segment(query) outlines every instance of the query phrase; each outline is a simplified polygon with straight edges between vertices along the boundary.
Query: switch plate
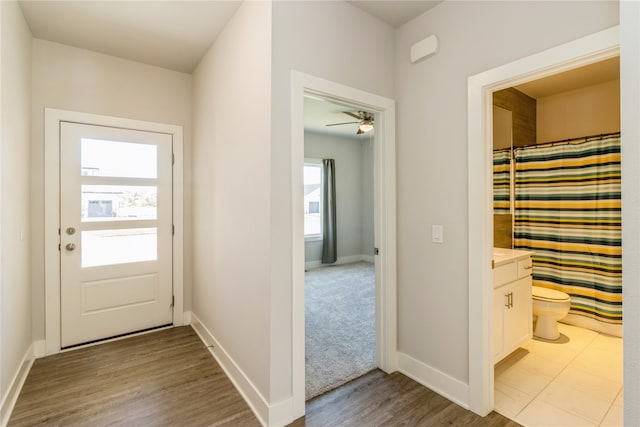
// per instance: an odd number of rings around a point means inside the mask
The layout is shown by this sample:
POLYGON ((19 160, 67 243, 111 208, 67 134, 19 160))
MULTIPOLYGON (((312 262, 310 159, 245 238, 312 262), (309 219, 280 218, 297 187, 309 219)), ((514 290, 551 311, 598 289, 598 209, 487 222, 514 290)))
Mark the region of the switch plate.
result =
POLYGON ((443 226, 441 225, 432 225, 432 242, 435 243, 442 244, 443 242, 443 226))

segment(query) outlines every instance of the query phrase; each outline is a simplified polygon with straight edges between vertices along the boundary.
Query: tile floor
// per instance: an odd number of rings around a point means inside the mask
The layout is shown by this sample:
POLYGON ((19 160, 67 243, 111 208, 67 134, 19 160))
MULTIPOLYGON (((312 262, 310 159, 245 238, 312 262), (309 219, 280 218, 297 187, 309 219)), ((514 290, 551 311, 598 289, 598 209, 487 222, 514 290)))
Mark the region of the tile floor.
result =
POLYGON ((527 427, 560 426, 564 427, 623 426, 623 386, 622 339, 602 334, 586 329, 560 323, 561 338, 555 342, 533 339, 495 366, 495 396, 494 407, 497 412, 527 427))

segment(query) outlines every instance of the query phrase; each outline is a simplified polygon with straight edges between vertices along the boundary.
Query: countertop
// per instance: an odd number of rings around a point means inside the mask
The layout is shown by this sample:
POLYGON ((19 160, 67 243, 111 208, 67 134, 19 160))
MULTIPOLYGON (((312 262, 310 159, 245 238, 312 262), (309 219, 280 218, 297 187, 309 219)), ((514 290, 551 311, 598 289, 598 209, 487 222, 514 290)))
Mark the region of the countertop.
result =
POLYGON ((493 254, 494 268, 514 261, 528 257, 535 253, 531 251, 521 250, 502 248, 493 248, 493 254))

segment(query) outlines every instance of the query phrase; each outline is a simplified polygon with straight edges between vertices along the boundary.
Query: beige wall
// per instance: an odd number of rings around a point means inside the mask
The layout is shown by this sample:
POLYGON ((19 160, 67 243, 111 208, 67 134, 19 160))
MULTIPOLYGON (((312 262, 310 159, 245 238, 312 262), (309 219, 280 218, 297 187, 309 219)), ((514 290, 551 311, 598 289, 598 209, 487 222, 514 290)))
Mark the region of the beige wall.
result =
POLYGON ((270 327, 270 228, 270 216, 271 150, 270 128, 271 6, 269 2, 244 2, 226 26, 194 72, 193 105, 194 140, 193 183, 194 261, 193 312, 269 403, 270 327))
POLYGON ((537 99, 537 143, 541 143, 604 133, 620 131, 620 79, 592 86, 537 99))
POLYGON ((482 213, 468 211, 467 130, 467 107, 468 77, 618 24, 618 3, 605 1, 548 2, 501 2, 445 1, 402 27, 396 32, 396 97, 398 105, 398 162, 398 338, 400 351, 447 376, 468 385, 469 373, 469 332, 468 255, 468 216, 482 213), (436 34, 440 42, 439 52, 421 63, 413 64, 408 59, 409 46, 431 34, 436 34), (443 244, 431 244, 431 224, 443 224, 445 240, 443 244))
MULTIPOLYGON (((118 58, 43 40, 33 39, 32 116, 32 161, 31 166, 32 188, 32 221, 33 227, 31 261, 32 267, 34 339, 44 339, 44 133, 43 128, 45 107, 179 125, 184 128, 184 170, 188 172, 191 167, 191 75, 118 58)), ((187 172, 184 177, 185 258, 184 269, 185 309, 190 309, 191 273, 191 190, 190 176, 187 172)))
MULTIPOLYGON (((18 372, 32 342, 30 266, 30 175, 30 113, 31 91, 31 34, 17 3, 13 1, 1 1, 1 10, 1 93, 0 106, 1 150, 1 186, 0 199, 1 211, 0 232, 1 238, 0 260, 0 402, 3 402, 14 375, 18 372)), ((0 419, 1 424, 5 416, 4 412, 0 419)))

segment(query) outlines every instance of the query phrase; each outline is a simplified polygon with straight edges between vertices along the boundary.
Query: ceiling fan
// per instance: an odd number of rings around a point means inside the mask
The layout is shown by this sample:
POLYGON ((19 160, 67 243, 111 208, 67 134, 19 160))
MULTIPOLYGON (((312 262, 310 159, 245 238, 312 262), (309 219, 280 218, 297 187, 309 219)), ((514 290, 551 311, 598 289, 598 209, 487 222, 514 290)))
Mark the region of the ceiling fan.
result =
POLYGON ((371 131, 373 128, 374 121, 373 118, 373 114, 364 111, 350 112, 345 111, 343 113, 359 120, 357 121, 328 124, 325 126, 335 126, 349 124, 354 124, 359 123, 358 129, 356 133, 359 135, 371 131))

